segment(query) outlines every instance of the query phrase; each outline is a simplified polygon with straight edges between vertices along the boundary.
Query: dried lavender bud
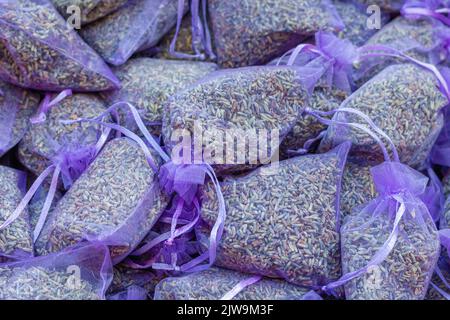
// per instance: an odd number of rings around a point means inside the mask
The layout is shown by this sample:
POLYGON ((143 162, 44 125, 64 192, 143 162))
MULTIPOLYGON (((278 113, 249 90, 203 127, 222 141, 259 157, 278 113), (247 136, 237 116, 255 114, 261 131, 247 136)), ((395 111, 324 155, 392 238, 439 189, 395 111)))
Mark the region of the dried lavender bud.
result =
POLYGON ((232 160, 225 163, 216 163, 215 168, 218 172, 242 170, 252 164, 263 163, 272 157, 277 151, 278 145, 269 146, 268 151, 259 149, 260 155, 257 159, 249 155, 244 163, 235 163, 249 146, 242 146, 239 142, 237 147, 226 145, 226 134, 232 135, 239 131, 246 133, 253 131, 265 130, 270 133, 278 130, 280 142, 288 134, 300 115, 301 108, 305 106, 307 99, 306 92, 298 80, 298 74, 295 68, 283 67, 263 66, 265 67, 252 67, 216 72, 198 82, 191 87, 174 95, 167 104, 163 122, 163 138, 170 153, 179 141, 173 134, 182 130, 186 130, 193 136, 193 140, 198 139, 194 134, 199 131, 199 125, 203 130, 203 134, 214 133, 216 137, 210 139, 204 138, 201 145, 202 149, 217 150, 222 154, 225 146, 232 155, 232 160))
POLYGON ((216 65, 211 63, 180 61, 173 61, 145 58, 138 58, 130 60, 122 66, 112 69, 121 81, 123 86, 120 90, 103 94, 104 98, 109 105, 121 101, 127 101, 137 108, 145 124, 153 129, 153 133, 159 134, 162 120, 163 106, 166 102, 174 93, 191 85, 191 84, 217 69, 216 65))
POLYGON ((341 197, 341 221, 346 216, 352 213, 354 209, 374 199, 377 195, 370 170, 371 166, 364 166, 348 162, 346 166, 342 180, 341 197))
POLYGON ((178 0, 130 0, 123 7, 111 14, 82 28, 80 34, 90 46, 94 49, 109 63, 115 65, 120 65, 124 63, 136 52, 155 46, 158 42, 176 23, 178 0))
POLYGON ((208 4, 210 20, 219 65, 228 68, 232 68, 260 64, 264 64, 300 43, 308 36, 312 35, 319 30, 332 31, 339 31, 343 26, 333 6, 329 1, 305 0, 296 1, 286 0, 232 0, 228 1, 216 0, 209 0, 208 4))
MULTIPOLYGON (((2 260, 10 258, 14 259, 28 257, 32 256, 33 252, 33 246, 31 233, 29 223, 29 212, 25 209, 19 217, 7 227, 0 231, 0 257, 2 260)), ((7 219, 14 211, 24 196, 26 189, 26 173, 8 167, 0 166, 0 192, 1 196, 0 201, 0 223, 4 223, 7 219)))
MULTIPOLYGON (((340 107, 353 108, 361 111, 370 117, 392 140, 398 151, 401 162, 420 169, 424 166, 429 153, 443 125, 443 117, 440 109, 449 103, 437 86, 437 81, 432 73, 412 64, 402 64, 389 66, 359 89, 343 102, 340 107)), ((321 149, 325 150, 334 145, 349 139, 353 142, 350 158, 358 162, 374 164, 384 161, 381 150, 374 140, 363 132, 340 125, 333 125, 328 128, 328 132, 321 145, 321 149)), ((333 118, 340 121, 361 122, 359 117, 352 115, 346 115, 338 114, 333 118)))
POLYGON ((19 142, 29 128, 29 118, 34 113, 37 108, 40 98, 38 94, 30 91, 24 90, 4 82, 0 81, 0 91, 4 94, 0 94, 0 157, 1 157, 19 142))
MULTIPOLYGON (((326 126, 317 121, 314 117, 307 115, 300 117, 289 133, 283 141, 280 147, 281 156, 285 159, 288 155, 290 150, 294 151, 302 148, 307 140, 314 138, 321 132, 327 128, 326 126)), ((328 111, 339 108, 339 106, 347 96, 347 94, 341 90, 328 88, 324 86, 317 86, 313 92, 309 100, 309 105, 312 110, 328 111)))
MULTIPOLYGON (((402 17, 398 17, 386 25, 368 40, 366 45, 384 45, 400 51, 416 59, 426 62, 430 62, 428 53, 438 45, 439 41, 436 36, 436 31, 443 28, 440 26, 436 26, 431 20, 409 20, 402 17)), ((364 59, 363 65, 359 66, 360 70, 356 72, 357 84, 362 85, 388 66, 392 64, 401 63, 398 59, 386 57, 364 59)))
MULTIPOLYGON (((173 277, 164 279, 157 285, 155 295, 155 300, 217 300, 221 298, 241 281, 248 279, 251 275, 214 267, 207 270, 181 277, 173 277)), ((234 297, 233 300, 301 300, 304 295, 309 291, 309 289, 298 287, 281 280, 278 280, 265 278, 245 288, 234 297)))
MULTIPOLYGON (((340 0, 334 0, 333 3, 346 28, 338 32, 338 36, 343 39, 348 39, 356 46, 361 46, 365 44, 373 34, 377 33, 377 29, 373 28, 373 29, 368 28, 367 23, 369 16, 366 12, 366 6, 359 5, 353 1, 347 2, 340 0)), ((386 13, 381 13, 380 27, 381 27, 389 21, 389 17, 386 13)))
POLYGON ((68 155, 72 153, 75 154, 84 148, 95 146, 104 128, 99 125, 88 122, 69 124, 65 124, 60 121, 65 120, 73 120, 81 118, 93 118, 105 111, 105 104, 97 95, 91 94, 76 94, 66 98, 57 105, 51 108, 47 115, 46 121, 32 125, 30 129, 24 137, 19 146, 19 159, 21 163, 36 175, 41 174, 43 170, 54 162, 55 157, 64 153, 68 155))
MULTIPOLYGON (((143 152, 134 142, 126 138, 119 138, 109 142, 94 161, 58 203, 55 209, 50 215, 45 224, 41 234, 36 243, 36 251, 41 255, 51 252, 55 252, 86 239, 101 241, 110 246, 111 256, 116 264, 136 247, 149 231, 167 204, 167 199, 160 191, 156 180, 155 172, 151 169, 143 152)), ((154 156, 153 161, 159 163, 154 156)))
POLYGON ((95 300, 104 299, 104 292, 111 279, 111 263, 106 246, 98 245, 89 245, 82 247, 72 248, 52 255, 24 260, 17 262, 0 265, 0 300, 95 300))
MULTIPOLYGON (((346 298, 350 300, 422 300, 427 292, 429 281, 432 275, 440 250, 439 237, 435 226, 424 204, 418 211, 406 212, 404 217, 401 221, 399 227, 400 232, 394 247, 386 259, 380 264, 370 268, 368 272, 361 276, 352 280, 345 285, 346 298), (414 219, 415 215, 422 215, 422 211, 427 214, 422 225, 414 219)), ((343 273, 352 272, 366 266, 369 261, 382 246, 387 239, 393 228, 394 217, 389 217, 383 213, 374 216, 373 212, 363 211, 357 214, 347 216, 341 231, 343 273)), ((377 211, 384 209, 377 207, 377 211)))
POLYGON ((5 0, 0 5, 0 77, 4 80, 21 86, 40 90, 57 91, 69 88, 80 91, 99 91, 117 88, 120 84, 103 61, 89 46, 85 44, 77 34, 59 14, 48 0, 5 0))
MULTIPOLYGON (((227 212, 223 236, 217 250, 216 265, 241 272, 254 273, 270 277, 281 277, 295 284, 307 286, 324 284, 340 276, 340 262, 338 220, 339 214, 339 190, 349 144, 345 143, 327 154, 301 156, 280 162, 276 171, 272 175, 265 172, 265 167, 259 168, 246 176, 235 178, 227 177, 221 185, 227 212)), ((216 220, 218 211, 217 197, 213 187, 209 184, 204 190, 202 210, 202 219, 211 227, 216 220)))
POLYGON ((68 18, 71 16, 72 12, 67 10, 74 6, 79 8, 81 13, 80 20, 82 25, 92 22, 109 14, 113 12, 119 8, 127 2, 127 0, 51 0, 55 7, 63 17, 68 18))

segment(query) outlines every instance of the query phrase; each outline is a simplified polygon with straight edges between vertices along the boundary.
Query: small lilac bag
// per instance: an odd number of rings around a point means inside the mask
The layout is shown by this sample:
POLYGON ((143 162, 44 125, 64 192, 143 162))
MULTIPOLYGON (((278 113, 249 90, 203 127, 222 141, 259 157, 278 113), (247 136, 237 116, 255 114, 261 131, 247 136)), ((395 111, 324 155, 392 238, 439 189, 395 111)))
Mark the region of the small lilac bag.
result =
MULTIPOLYGON (((397 300, 423 299, 427 291, 430 280, 440 252, 439 236, 433 220, 426 206, 418 196, 424 192, 427 184, 427 178, 416 171, 398 162, 385 162, 371 169, 379 197, 370 202, 357 213, 347 217, 341 229, 342 263, 344 275, 336 284, 346 283, 345 290, 346 298, 350 300, 370 299, 397 300)), ((333 288, 334 284, 327 286, 328 290, 333 288)))
POLYGON ((50 91, 60 91, 66 89, 72 89, 78 91, 101 91, 119 87, 119 82, 101 58, 87 45, 81 39, 59 14, 49 0, 4 0, 0 4, 0 79, 27 88, 50 91))
POLYGON ((232 68, 263 64, 268 62, 299 43, 307 37, 312 35, 320 30, 329 31, 341 30, 344 26, 331 2, 327 0, 314 1, 306 0, 296 1, 284 0, 280 1, 266 0, 247 1, 233 0, 228 1, 210 0, 208 4, 208 9, 213 41, 215 46, 218 64, 226 68, 232 68))
POLYGON ((284 281, 254 276, 224 269, 213 267, 207 270, 185 276, 166 278, 159 283, 156 288, 154 300, 256 300, 260 301, 269 300, 322 300, 320 296, 310 291, 309 289, 295 286, 284 281))
POLYGON ((217 71, 200 80, 188 88, 172 96, 165 106, 162 134, 166 149, 172 160, 185 164, 207 163, 212 165, 217 174, 221 174, 246 170, 260 164, 267 164, 272 158, 277 156, 279 145, 290 131, 300 115, 301 110, 307 106, 307 92, 301 80, 302 73, 300 68, 289 66, 259 66, 217 71), (253 145, 255 141, 259 141, 259 146, 253 145))
MULTIPOLYGON (((369 116, 393 141, 398 150, 402 162, 415 168, 422 169, 426 167, 428 157, 434 143, 443 125, 443 117, 441 109, 448 104, 448 96, 439 90, 439 83, 436 79, 434 74, 424 68, 415 64, 400 64, 389 66, 348 97, 341 105, 340 109, 351 108, 360 110, 369 116)), ((377 144, 366 134, 344 126, 331 125, 321 143, 320 150, 326 150, 347 140, 351 140, 353 144, 349 159, 362 164, 375 164, 383 162, 383 157, 377 144)), ((352 115, 337 114, 334 119, 343 122, 352 122, 356 117, 352 115)))
POLYGON ((22 89, 1 81, 0 82, 0 91, 2 92, 0 95, 0 158, 18 143, 23 137, 30 126, 29 119, 36 110, 40 99, 39 95, 33 92, 22 89))
MULTIPOLYGON (((129 0, 123 7, 111 14, 86 26, 81 29, 80 34, 88 44, 102 56, 104 60, 113 65, 122 65, 136 52, 155 46, 162 37, 166 33, 175 25, 176 21, 178 7, 177 0, 129 0)), ((188 7, 182 9, 183 14, 188 7)))
POLYGON ((160 190, 156 176, 159 166, 159 161, 157 157, 150 154, 145 154, 135 142, 128 138, 117 138, 107 143, 105 147, 84 173, 74 183, 70 189, 59 202, 46 221, 36 243, 36 251, 41 255, 59 251, 67 247, 80 242, 92 241, 104 243, 110 247, 111 255, 114 264, 120 263, 142 240, 150 230, 165 208, 168 200, 160 190))
POLYGON ((43 257, 39 257, 12 263, 0 264, 0 299, 5 300, 96 300, 105 299, 105 293, 111 281, 112 273, 111 261, 107 247, 99 244, 90 244, 85 246, 72 247, 60 252, 43 257))
MULTIPOLYGON (((218 243, 216 265, 222 267, 242 272, 281 278, 298 285, 311 286, 324 284, 340 276, 339 228, 341 180, 350 144, 344 143, 328 153, 302 156, 279 162, 275 168, 261 167, 243 177, 228 177, 220 184, 227 212, 222 240, 218 243)), ((206 224, 205 230, 210 229, 218 214, 218 202, 215 198, 212 186, 208 184, 203 190, 201 217, 206 224)))

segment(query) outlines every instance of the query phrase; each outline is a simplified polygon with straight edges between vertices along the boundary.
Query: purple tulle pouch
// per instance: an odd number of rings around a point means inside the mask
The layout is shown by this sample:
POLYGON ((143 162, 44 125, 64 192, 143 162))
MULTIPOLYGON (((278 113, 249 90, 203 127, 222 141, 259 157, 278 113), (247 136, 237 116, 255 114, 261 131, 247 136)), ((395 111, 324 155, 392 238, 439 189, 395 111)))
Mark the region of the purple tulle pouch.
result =
POLYGON ((112 271, 111 261, 107 247, 99 244, 90 244, 85 246, 72 247, 57 253, 42 257, 33 258, 17 262, 0 265, 0 281, 1 285, 0 296, 1 300, 96 300, 105 299, 105 292, 111 281, 112 271))
MULTIPOLYGON (((448 38, 449 28, 440 22, 430 18, 412 19, 405 17, 397 17, 372 36, 364 45, 372 46, 383 45, 395 49, 421 61, 437 64, 446 59, 445 51, 445 47, 448 42, 448 38)), ((375 57, 368 59, 358 66, 355 76, 358 86, 360 86, 369 80, 388 66, 394 64, 399 63, 399 60, 393 57, 383 56, 385 57, 375 57)))
MULTIPOLYGON (((157 285, 154 298, 156 300, 261 300, 312 300, 312 294, 309 289, 296 286, 288 283, 282 280, 269 279, 219 268, 213 267, 204 271, 180 277, 173 277, 164 279, 157 285)), ((321 300, 320 296, 315 294, 315 300, 321 300)))
MULTIPOLYGON (((159 136, 161 128, 163 113, 163 107, 169 98, 178 91, 188 87, 198 80, 217 69, 216 65, 212 63, 184 61, 173 61, 157 59, 143 58, 130 59, 126 64, 113 68, 114 72, 121 81, 123 86, 120 90, 105 92, 102 96, 109 105, 123 101, 131 103, 138 111, 144 123, 151 133, 159 136)), ((135 124, 130 121, 126 121, 132 119, 129 111, 120 109, 119 113, 123 115, 128 114, 124 121, 128 128, 137 129, 135 124)))
MULTIPOLYGON (((341 104, 340 109, 351 108, 361 111, 369 116, 377 126, 381 128, 392 140, 397 148, 402 162, 416 168, 421 169, 425 168, 430 151, 443 125, 443 117, 441 109, 448 104, 448 99, 439 89, 438 82, 433 74, 427 70, 413 64, 401 64, 389 66, 352 94, 341 104)), ((367 134, 345 126, 334 124, 328 127, 327 132, 321 143, 320 150, 327 150, 332 146, 348 140, 352 140, 352 148, 349 158, 356 162, 363 164, 375 164, 383 162, 383 156, 378 145, 367 134)), ((356 115, 347 115, 339 113, 332 119, 344 122, 358 122, 356 115)))
POLYGON ((87 45, 81 39, 59 14, 49 0, 5 0, 0 5, 0 79, 25 87, 39 90, 58 91, 70 88, 79 91, 101 91, 119 87, 119 82, 99 56, 87 45))
POLYGON ((103 17, 116 10, 126 3, 128 0, 91 0, 87 1, 71 0, 51 0, 53 4, 60 14, 67 19, 79 13, 80 26, 90 23, 103 17))
POLYGON ((78 242, 89 241, 101 242, 109 246, 114 264, 120 262, 137 246, 150 230, 159 217, 167 204, 167 198, 161 193, 156 176, 159 161, 156 157, 149 154, 145 155, 137 144, 128 138, 117 138, 107 143, 102 151, 59 202, 48 218, 36 243, 36 251, 41 255, 51 252, 56 252, 78 242))
POLYGON ((301 109, 305 107, 307 102, 307 93, 301 80, 302 74, 298 68, 287 66, 262 66, 223 70, 212 73, 190 87, 174 95, 165 106, 165 112, 163 118, 163 137, 167 151, 173 161, 186 164, 201 163, 210 163, 218 174, 240 171, 259 164, 267 164, 272 158, 277 156, 279 144, 290 131, 300 115, 301 109), (254 141, 259 141, 259 145, 253 145, 254 141), (232 138, 236 142, 231 144, 232 138))
POLYGON ((281 0, 259 0, 253 1, 232 0, 228 1, 215 0, 207 2, 213 42, 215 46, 218 64, 223 67, 230 68, 264 64, 300 43, 304 39, 320 30, 329 31, 340 31, 344 26, 331 2, 327 0, 303 0, 299 1, 281 0))
POLYGON ((4 82, 0 81, 0 89, 2 93, 0 96, 0 157, 16 145, 22 138, 30 126, 29 119, 37 108, 40 99, 39 95, 30 91, 27 91, 4 82))
MULTIPOLYGON (((279 162, 276 169, 269 170, 265 167, 260 168, 243 177, 228 177, 220 184, 225 202, 227 213, 222 240, 218 243, 216 265, 237 271, 284 279, 297 285, 310 286, 323 284, 340 276, 339 227, 339 199, 342 176, 350 143, 344 143, 328 153, 302 156, 279 162)), ((216 219, 218 212, 218 204, 211 184, 203 189, 201 217, 209 228, 216 219)))
POLYGON ((80 34, 89 45, 95 50, 109 63, 115 65, 119 65, 123 64, 136 52, 155 46, 164 34, 168 32, 176 23, 178 4, 178 0, 130 0, 123 7, 111 14, 86 26, 81 29, 80 34))
MULTIPOLYGON (((24 210, 20 216, 10 225, 7 228, 0 231, 0 261, 4 261, 14 259, 24 259, 33 255, 33 244, 31 231, 29 221, 28 211, 24 210)), ((1 224, 12 214, 20 202, 26 191, 26 181, 27 177, 25 172, 20 171, 4 166, 0 166, 0 192, 1 196, 0 205, 1 224)))
POLYGON ((61 122, 64 120, 82 117, 94 117, 105 110, 105 103, 95 94, 75 94, 64 99, 51 108, 46 115, 39 113, 33 119, 42 115, 43 119, 35 120, 19 145, 18 156, 21 163, 35 175, 40 176, 50 165, 59 166, 61 171, 61 185, 67 190, 87 167, 102 147, 108 136, 108 132, 98 124, 88 123, 80 123, 68 125, 61 122))
POLYGON ((347 300, 420 300, 424 298, 440 252, 439 235, 433 220, 426 206, 419 197, 425 190, 428 178, 407 166, 397 162, 385 162, 371 169, 374 182, 379 196, 364 207, 346 218, 341 229, 341 243, 343 278, 338 282, 345 283, 345 293, 347 300))

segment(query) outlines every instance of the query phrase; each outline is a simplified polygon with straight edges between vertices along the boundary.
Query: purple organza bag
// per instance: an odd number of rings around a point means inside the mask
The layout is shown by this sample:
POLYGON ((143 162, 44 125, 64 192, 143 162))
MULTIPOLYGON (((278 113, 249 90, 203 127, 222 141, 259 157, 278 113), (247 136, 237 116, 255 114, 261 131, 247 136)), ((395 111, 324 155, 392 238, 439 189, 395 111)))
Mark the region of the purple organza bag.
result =
POLYGON ((105 299, 105 292, 111 281, 112 269, 108 250, 106 246, 95 244, 85 246, 71 247, 64 251, 42 257, 34 258, 22 261, 0 265, 0 299, 5 300, 96 300, 105 299))
MULTIPOLYGON (((122 66, 113 68, 113 71, 120 80, 123 86, 120 90, 110 92, 106 92, 101 96, 111 105, 120 102, 125 101, 134 105, 139 112, 144 124, 156 135, 160 135, 163 113, 163 107, 169 98, 178 91, 184 89, 203 77, 217 69, 216 65, 212 63, 183 61, 174 61, 145 58, 136 58, 130 60, 122 66)), ((131 124, 127 121, 127 127, 136 128, 131 124)), ((123 113, 130 114, 130 112, 124 112, 120 109, 119 113, 123 113)))
MULTIPOLYGON (((25 209, 19 217, 10 225, 5 229, 0 231, 0 261, 4 261, 14 259, 21 259, 33 256, 33 246, 32 235, 29 223, 28 211, 25 209)), ((2 224, 12 214, 20 202, 26 191, 26 181, 27 177, 25 172, 20 171, 4 166, 0 166, 0 218, 2 224)))
MULTIPOLYGON (((440 91, 438 85, 440 84, 432 72, 415 64, 401 64, 389 66, 356 91, 341 104, 340 109, 351 108, 361 111, 369 116, 377 126, 381 128, 393 141, 398 150, 401 162, 422 170, 426 165, 428 157, 434 142, 437 138, 443 125, 443 117, 441 109, 448 104, 448 97, 440 91)), ((320 150, 326 150, 347 140, 351 140, 353 145, 349 158, 361 164, 375 164, 383 162, 383 156, 378 146, 367 134, 348 127, 334 124, 329 127, 325 136, 321 143, 320 150)), ((343 122, 353 122, 356 116, 338 113, 333 119, 343 122)))
POLYGON ((440 252, 439 235, 433 220, 426 206, 419 197, 425 190, 428 180, 424 175, 397 161, 387 161, 370 169, 379 196, 346 218, 341 229, 341 241, 342 263, 344 276, 333 284, 327 285, 324 289, 329 292, 338 286, 345 284, 345 295, 348 300, 400 300, 423 299, 425 295, 440 252))
POLYGON ((307 93, 300 79, 302 75, 300 69, 290 66, 260 66, 226 70, 215 72, 204 78, 190 87, 174 95, 165 106, 165 112, 163 118, 163 137, 166 149, 173 162, 180 164, 208 163, 213 166, 217 174, 244 170, 259 164, 267 164, 272 158, 277 156, 279 144, 288 133, 296 122, 307 102, 307 93), (253 145, 255 141, 259 141, 259 145, 253 145))
POLYGON ((372 35, 373 35, 390 20, 389 15, 384 12, 380 12, 379 21, 379 25, 375 25, 371 28, 368 27, 369 19, 370 15, 367 9, 368 6, 360 4, 357 0, 334 0, 333 3, 337 12, 341 18, 345 28, 337 33, 340 38, 350 40, 355 46, 360 46, 366 43, 372 35))
POLYGON ((109 14, 113 12, 119 8, 127 2, 127 0, 90 0, 86 1, 74 0, 51 0, 55 7, 64 18, 70 18, 74 14, 80 13, 80 24, 83 25, 90 23, 109 14))
POLYGON ((103 61, 90 47, 85 44, 77 34, 58 13, 49 0, 6 0, 1 2, 0 7, 0 79, 28 88, 51 91, 58 91, 70 88, 79 91, 101 91, 119 87, 119 82, 103 61))
POLYGON ((208 5, 209 19, 212 32, 212 36, 218 63, 221 67, 231 68, 263 64, 268 62, 299 43, 307 37, 312 35, 320 30, 331 31, 341 30, 344 26, 333 5, 327 0, 303 0, 299 1, 283 0, 231 0, 227 1, 215 0, 209 0, 208 5))
MULTIPOLYGON (((130 0, 123 7, 111 14, 82 28, 80 34, 89 45, 95 50, 109 63, 115 65, 119 65, 123 64, 136 52, 155 46, 162 37, 166 33, 175 25, 176 21, 178 7, 177 0, 130 0)), ((181 10, 186 11, 187 7, 181 10)))
POLYGON ((159 166, 157 158, 149 153, 145 154, 136 143, 128 138, 118 138, 109 142, 97 157, 59 202, 48 218, 36 243, 36 251, 41 255, 52 252, 56 252, 78 242, 89 241, 97 241, 109 245, 114 265, 124 259, 143 239, 158 219, 167 204, 167 199, 160 190, 156 174, 159 166))
POLYGON ((64 98, 49 109, 46 115, 40 112, 33 118, 33 123, 19 145, 18 156, 20 162, 29 170, 37 176, 41 175, 50 165, 59 166, 61 173, 61 181, 65 189, 68 189, 87 167, 104 144, 109 133, 99 125, 91 123, 81 123, 68 125, 61 122, 63 120, 84 117, 93 117, 105 111, 105 103, 95 94, 76 94, 64 98))
POLYGON ((1 157, 18 143, 22 138, 29 127, 29 119, 36 109, 39 103, 39 95, 30 91, 27 91, 4 82, 0 81, 0 90, 3 94, 0 94, 0 157, 1 157))
MULTIPOLYGON (((340 277, 339 228, 339 199, 342 176, 350 143, 345 143, 326 154, 306 155, 279 162, 275 168, 262 167, 245 176, 239 177, 228 177, 220 184, 227 213, 222 240, 218 243, 216 265, 237 271, 284 279, 298 285, 310 286, 323 284, 340 277)), ((208 184, 203 190, 201 216, 206 224, 205 229, 210 229, 218 214, 218 202, 215 198, 214 189, 208 184)))
POLYGON ((173 277, 164 279, 157 285, 155 293, 154 300, 259 300, 322 300, 320 296, 305 288, 295 286, 284 281, 254 276, 233 271, 213 267, 207 270, 181 277, 173 277))
MULTIPOLYGON (((448 46, 450 39, 449 34, 450 30, 449 28, 450 24, 446 24, 430 15, 417 16, 408 14, 402 9, 403 16, 395 19, 381 29, 366 42, 366 46, 375 46, 382 45, 390 47, 421 61, 436 64, 446 60, 448 53, 448 46)), ((359 86, 368 81, 378 73, 391 64, 399 63, 397 57, 382 56, 384 57, 374 57, 370 59, 365 59, 364 63, 359 65, 355 77, 359 86)))

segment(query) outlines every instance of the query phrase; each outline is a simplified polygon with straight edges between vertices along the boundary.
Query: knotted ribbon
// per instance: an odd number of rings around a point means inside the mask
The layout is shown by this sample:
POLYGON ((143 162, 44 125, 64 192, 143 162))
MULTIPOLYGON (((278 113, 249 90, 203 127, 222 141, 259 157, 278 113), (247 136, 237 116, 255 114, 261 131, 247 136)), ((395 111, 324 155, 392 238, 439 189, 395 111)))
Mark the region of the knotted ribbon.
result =
POLYGON ((110 133, 110 129, 103 131, 95 146, 85 146, 78 149, 70 149, 66 146, 61 149, 51 160, 52 164, 48 167, 39 175, 12 214, 0 226, 0 231, 6 228, 17 219, 24 210, 47 177, 53 172, 51 183, 42 209, 37 223, 33 233, 33 240, 35 243, 41 232, 46 220, 55 195, 60 175, 63 175, 63 179, 66 187, 69 187, 86 169, 103 147, 107 140, 110 133))
MULTIPOLYGON (((145 252, 144 249, 150 249, 163 242, 170 247, 173 243, 174 239, 183 235, 193 229, 199 220, 199 211, 198 188, 206 183, 206 176, 212 181, 218 198, 219 206, 218 217, 211 231, 209 241, 209 249, 187 263, 181 266, 177 266, 177 256, 172 254, 171 264, 163 263, 152 263, 152 268, 169 271, 194 272, 209 268, 215 261, 218 243, 222 236, 226 214, 225 203, 218 179, 212 167, 208 163, 198 164, 176 164, 171 161, 169 156, 165 153, 149 132, 143 122, 136 108, 131 104, 127 102, 117 102, 94 119, 88 119, 66 120, 62 122, 69 124, 79 122, 91 122, 103 125, 107 127, 118 131, 135 141, 139 145, 146 155, 149 162, 154 171, 158 173, 161 188, 170 196, 175 194, 178 198, 172 218, 170 233, 162 235, 153 241, 138 250, 141 254, 145 252), (120 107, 125 107, 129 109, 140 131, 143 135, 147 142, 160 156, 166 163, 159 168, 153 163, 150 151, 146 143, 138 136, 129 130, 117 124, 103 123, 102 119, 110 113, 120 107), (190 222, 177 229, 178 220, 185 205, 189 205, 193 204, 198 208, 198 212, 190 222), (209 260, 206 264, 202 264, 205 260, 209 260)), ((132 255, 137 255, 135 251, 132 255)))
POLYGON ((358 49, 350 41, 346 40, 340 39, 333 34, 320 31, 315 34, 316 45, 308 44, 301 44, 285 53, 282 57, 277 60, 277 65, 284 64, 290 66, 301 66, 303 71, 299 79, 310 93, 317 84, 320 79, 325 79, 325 82, 328 87, 335 87, 346 92, 351 92, 353 85, 353 81, 351 75, 354 61, 358 59, 358 49))
POLYGON ((178 11, 176 29, 174 37, 169 48, 169 52, 173 57, 181 59, 196 59, 205 60, 205 54, 201 52, 204 50, 210 59, 214 60, 216 57, 212 49, 212 42, 207 20, 207 0, 196 0, 191 0, 191 4, 190 8, 192 19, 191 24, 192 22, 192 50, 196 53, 190 54, 175 51, 175 48, 184 14, 185 0, 178 0, 178 11), (201 6, 201 13, 202 17, 200 17, 200 4, 201 6))
POLYGON ((38 109, 37 114, 33 116, 30 120, 32 124, 38 124, 44 122, 45 122, 47 113, 50 109, 58 104, 67 97, 72 95, 72 90, 70 89, 66 89, 61 92, 55 97, 52 99, 53 94, 49 93, 46 94, 38 109))

